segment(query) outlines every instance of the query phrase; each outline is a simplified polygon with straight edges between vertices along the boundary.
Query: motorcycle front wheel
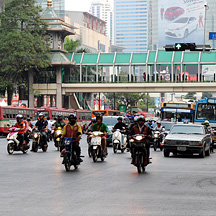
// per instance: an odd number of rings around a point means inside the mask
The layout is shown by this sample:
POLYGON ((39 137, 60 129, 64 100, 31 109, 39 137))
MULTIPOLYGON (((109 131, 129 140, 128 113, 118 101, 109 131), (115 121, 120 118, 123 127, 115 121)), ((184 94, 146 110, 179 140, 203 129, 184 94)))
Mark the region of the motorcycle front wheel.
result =
POLYGON ((136 164, 138 173, 141 173, 141 163, 139 155, 137 155, 136 158, 136 164))
POLYGON ((155 152, 157 149, 157 141, 154 141, 153 147, 155 152))
POLYGON ((15 144, 11 143, 7 145, 7 148, 8 154, 13 154, 14 150, 14 145, 15 144))
POLYGON ((35 152, 39 151, 38 150, 38 143, 37 142, 33 142, 32 146, 32 150, 35 152))
POLYGON ((69 156, 68 154, 64 156, 64 162, 65 168, 67 172, 70 171, 71 164, 70 161, 70 154, 69 156))
POLYGON ((94 149, 92 153, 93 159, 94 160, 92 161, 97 162, 98 157, 97 156, 97 151, 95 150, 94 149))
POLYGON ((117 151, 117 145, 115 144, 113 144, 113 151, 116 155, 117 151))

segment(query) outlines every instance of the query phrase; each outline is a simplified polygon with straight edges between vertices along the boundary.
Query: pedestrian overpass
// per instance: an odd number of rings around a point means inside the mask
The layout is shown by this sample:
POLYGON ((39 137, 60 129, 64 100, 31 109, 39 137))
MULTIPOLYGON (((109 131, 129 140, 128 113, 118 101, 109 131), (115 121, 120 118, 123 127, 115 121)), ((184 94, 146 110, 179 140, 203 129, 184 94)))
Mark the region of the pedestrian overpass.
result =
POLYGON ((204 72, 202 69, 203 66, 216 65, 216 52, 192 52, 182 51, 174 52, 176 51, 167 52, 163 50, 159 50, 155 51, 149 51, 146 53, 100 53, 96 54, 82 53, 64 54, 64 56, 53 53, 51 65, 57 65, 58 69, 56 71, 56 81, 52 83, 47 82, 43 83, 31 82, 33 89, 39 91, 41 95, 54 95, 56 98, 56 107, 62 107, 62 96, 69 96, 69 97, 75 93, 90 92, 154 92, 158 93, 163 92, 216 92, 216 73, 211 74, 211 79, 206 79, 204 72), (188 65, 193 65, 196 71, 194 71, 193 75, 185 73, 188 65), (165 65, 169 69, 165 74, 161 74, 161 67, 165 65), (107 74, 105 68, 112 68, 112 73, 107 74), (143 71, 137 75, 137 68, 143 68, 143 71), (126 68, 126 72, 121 73, 121 68, 126 68))

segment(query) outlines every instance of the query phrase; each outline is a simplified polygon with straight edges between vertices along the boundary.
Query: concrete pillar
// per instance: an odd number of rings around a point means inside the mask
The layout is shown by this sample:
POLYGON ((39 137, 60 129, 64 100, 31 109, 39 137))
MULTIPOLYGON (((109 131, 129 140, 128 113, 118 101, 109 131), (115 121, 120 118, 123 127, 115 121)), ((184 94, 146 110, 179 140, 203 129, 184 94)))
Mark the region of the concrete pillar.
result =
POLYGON ((32 88, 31 87, 33 86, 34 80, 34 76, 32 71, 30 71, 28 72, 29 84, 29 93, 28 91, 29 96, 28 94, 29 102, 28 106, 32 108, 34 107, 34 92, 32 88))
POLYGON ((62 108, 62 77, 61 68, 59 65, 56 70, 56 82, 57 86, 56 95, 56 107, 58 108, 62 108))

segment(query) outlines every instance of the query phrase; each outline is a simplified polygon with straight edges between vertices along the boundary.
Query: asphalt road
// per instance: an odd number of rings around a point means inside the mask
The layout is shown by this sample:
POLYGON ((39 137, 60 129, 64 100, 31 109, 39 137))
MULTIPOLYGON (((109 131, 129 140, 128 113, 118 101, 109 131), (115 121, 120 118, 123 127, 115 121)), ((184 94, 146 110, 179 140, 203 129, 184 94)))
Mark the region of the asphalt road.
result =
POLYGON ((138 174, 135 167, 130 164, 130 153, 122 153, 114 154, 111 147, 109 150, 109 154, 105 162, 100 162, 94 163, 87 155, 87 151, 86 136, 84 135, 81 143, 83 156, 85 155, 84 161, 78 170, 73 170, 66 172, 58 153, 55 149, 52 142, 49 145, 48 152, 44 153, 40 151, 36 153, 29 152, 25 155, 19 152, 12 155, 8 155, 6 149, 7 144, 6 139, 0 138, 0 215, 15 216, 19 216, 82 215, 121 215, 166 216, 170 215, 181 216, 190 216, 194 215, 199 216, 216 216, 216 153, 211 154, 211 156, 203 159, 196 157, 172 156, 166 159, 160 151, 155 152, 151 149, 153 163, 147 167, 145 173, 138 174))

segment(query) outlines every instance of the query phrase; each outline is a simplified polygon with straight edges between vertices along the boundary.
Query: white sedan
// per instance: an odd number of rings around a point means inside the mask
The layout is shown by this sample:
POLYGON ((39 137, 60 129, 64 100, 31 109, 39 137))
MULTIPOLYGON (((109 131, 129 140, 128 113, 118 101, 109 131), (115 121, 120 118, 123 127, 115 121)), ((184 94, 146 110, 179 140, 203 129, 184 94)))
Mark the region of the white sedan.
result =
POLYGON ((197 18, 193 17, 182 17, 176 20, 172 23, 168 25, 167 26, 165 32, 166 36, 174 38, 185 38, 189 34, 198 28, 198 23, 197 18))

